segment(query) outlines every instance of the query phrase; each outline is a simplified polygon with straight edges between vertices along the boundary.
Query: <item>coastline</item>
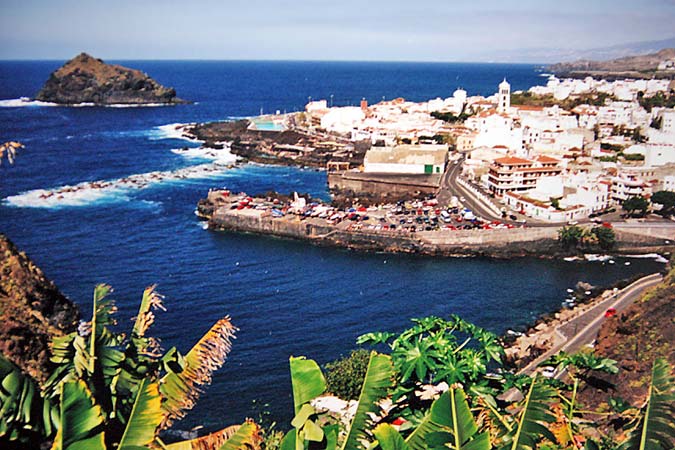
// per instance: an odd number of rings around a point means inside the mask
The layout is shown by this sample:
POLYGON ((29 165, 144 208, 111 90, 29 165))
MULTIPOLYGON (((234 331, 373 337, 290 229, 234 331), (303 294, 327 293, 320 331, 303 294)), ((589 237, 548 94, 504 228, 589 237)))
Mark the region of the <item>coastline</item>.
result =
MULTIPOLYGON (((410 232, 400 228, 393 229, 369 228, 351 221, 283 213, 278 208, 260 209, 261 202, 245 195, 230 197, 229 191, 211 191, 207 199, 201 199, 195 212, 200 218, 208 221, 208 228, 212 230, 248 233, 303 241, 314 245, 344 248, 361 251, 392 253, 407 253, 443 257, 486 257, 502 259, 521 257, 557 258, 579 256, 579 252, 564 251, 557 241, 558 227, 475 229, 446 229, 410 232)), ((617 231, 617 245, 612 250, 612 254, 670 254, 675 250, 672 241, 625 231, 617 231)), ((363 215, 368 213, 363 207, 363 215)), ((587 249, 591 252, 599 249, 587 249)))

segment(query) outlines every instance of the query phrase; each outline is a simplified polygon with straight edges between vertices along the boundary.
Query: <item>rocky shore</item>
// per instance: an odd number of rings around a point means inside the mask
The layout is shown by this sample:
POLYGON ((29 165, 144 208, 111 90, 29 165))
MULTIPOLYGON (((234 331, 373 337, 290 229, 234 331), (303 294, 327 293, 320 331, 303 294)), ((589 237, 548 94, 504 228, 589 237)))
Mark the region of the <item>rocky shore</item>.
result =
POLYGON ((69 333, 75 330, 79 322, 79 311, 75 304, 65 297, 34 263, 24 253, 19 251, 8 238, 0 233, 0 352, 24 371, 39 380, 47 379, 50 353, 49 345, 53 337, 69 333))
POLYGON ((195 124, 186 126, 183 130, 186 136, 203 142, 203 147, 221 149, 224 142, 229 143, 231 153, 248 161, 267 164, 322 168, 326 168, 329 161, 347 163, 352 167, 357 167, 362 164, 366 152, 371 145, 366 142, 352 142, 339 136, 311 133, 302 126, 302 113, 296 113, 280 116, 263 116, 257 119, 284 123, 280 130, 259 129, 253 120, 244 120, 195 124))
POLYGON ((108 64, 85 53, 81 53, 51 74, 49 78, 36 96, 35 100, 67 105, 85 104, 104 105, 154 105, 187 103, 176 97, 175 89, 163 86, 139 70, 108 64))

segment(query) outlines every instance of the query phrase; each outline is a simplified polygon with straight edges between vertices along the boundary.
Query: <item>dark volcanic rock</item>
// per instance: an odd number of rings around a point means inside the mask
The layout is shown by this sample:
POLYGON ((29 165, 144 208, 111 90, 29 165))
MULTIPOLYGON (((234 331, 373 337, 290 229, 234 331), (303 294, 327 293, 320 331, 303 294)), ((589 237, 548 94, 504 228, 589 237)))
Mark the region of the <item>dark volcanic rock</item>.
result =
POLYGON ((108 64, 85 53, 82 53, 51 74, 47 81, 36 97, 37 100, 62 104, 94 103, 98 105, 121 104, 135 104, 139 105, 157 103, 167 104, 186 103, 182 100, 177 98, 175 90, 163 86, 139 70, 108 64))
POLYGON ((49 345, 53 337, 74 331, 79 323, 79 311, 73 303, 59 292, 55 285, 45 277, 44 273, 23 253, 19 251, 4 235, 0 234, 0 352, 23 370, 38 380, 44 380, 48 372, 49 358, 50 354, 49 345))

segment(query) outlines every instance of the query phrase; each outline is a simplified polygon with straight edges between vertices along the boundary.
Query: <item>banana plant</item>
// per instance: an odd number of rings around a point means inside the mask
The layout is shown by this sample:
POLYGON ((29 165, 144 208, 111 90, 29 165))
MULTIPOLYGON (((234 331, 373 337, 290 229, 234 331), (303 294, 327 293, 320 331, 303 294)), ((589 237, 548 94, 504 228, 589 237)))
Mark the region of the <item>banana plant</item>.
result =
POLYGON ((323 394, 326 389, 326 381, 317 363, 304 357, 290 357, 289 363, 290 367, 295 416, 291 423, 293 429, 289 431, 282 441, 281 450, 302 450, 312 442, 319 443, 325 440, 331 442, 334 449, 337 438, 337 429, 325 430, 316 423, 317 412, 310 403, 311 400, 323 394))
POLYGON ((642 409, 642 413, 630 431, 628 438, 618 449, 623 450, 666 450, 675 448, 675 378, 672 373, 672 369, 665 359, 659 358, 654 361, 652 372, 652 379, 646 403, 642 409))
POLYGON ((550 430, 549 425, 557 419, 551 412, 551 407, 556 397, 556 390, 540 381, 536 374, 532 379, 527 393, 520 406, 520 411, 516 417, 516 427, 503 439, 508 442, 500 448, 503 450, 533 450, 537 447, 537 443, 543 439, 547 439, 555 444, 556 438, 550 430))
POLYGON ((414 450, 421 450, 431 448, 448 448, 456 450, 490 450, 489 435, 487 431, 480 432, 467 401, 464 391, 457 387, 452 387, 433 402, 429 412, 417 428, 404 440, 400 436, 396 430, 387 425, 381 425, 376 428, 374 433, 382 450, 394 450, 398 448, 414 450))
POLYGON ((301 450, 311 448, 323 448, 329 450, 349 450, 366 448, 366 443, 371 440, 372 417, 379 412, 378 402, 387 396, 388 392, 393 386, 393 367, 389 356, 371 352, 366 373, 359 397, 355 415, 347 426, 344 437, 338 447, 338 425, 318 426, 318 412, 310 405, 310 401, 325 392, 326 387, 325 380, 318 365, 314 361, 303 358, 291 358, 291 374, 296 415, 292 422, 294 428, 283 439, 280 450, 301 450))
POLYGON ((3 356, 0 353, 0 441, 17 442, 29 447, 35 447, 39 445, 43 436, 52 434, 56 424, 56 408, 49 399, 43 399, 40 393, 40 389, 36 382, 3 356))
MULTIPOLYGON (((227 316, 218 321, 184 357, 174 348, 162 355, 156 340, 146 334, 155 319, 154 310, 163 309, 162 298, 152 286, 145 290, 135 322, 129 337, 113 331, 115 304, 107 298, 112 288, 100 284, 94 291, 92 320, 76 332, 54 339, 51 360, 57 367, 40 390, 34 381, 24 376, 7 361, 0 360, 1 390, 0 439, 21 443, 36 433, 42 442, 55 439, 55 449, 64 449, 77 442, 80 435, 63 427, 63 417, 70 417, 70 409, 63 407, 75 401, 78 405, 89 405, 103 421, 95 427, 100 428, 105 447, 130 450, 162 443, 156 436, 194 406, 204 387, 210 383, 212 373, 222 365, 231 348, 231 341, 236 330, 227 316), (61 415, 54 411, 61 407, 61 415)), ((232 446, 241 441, 243 445, 256 446, 261 431, 253 422, 240 427, 229 427, 205 437, 185 442, 186 448, 217 449, 224 445, 232 446)))
POLYGON ((106 450, 103 430, 104 426, 104 419, 101 407, 94 403, 92 395, 83 380, 64 382, 59 386, 61 399, 58 417, 58 429, 51 450, 106 450))

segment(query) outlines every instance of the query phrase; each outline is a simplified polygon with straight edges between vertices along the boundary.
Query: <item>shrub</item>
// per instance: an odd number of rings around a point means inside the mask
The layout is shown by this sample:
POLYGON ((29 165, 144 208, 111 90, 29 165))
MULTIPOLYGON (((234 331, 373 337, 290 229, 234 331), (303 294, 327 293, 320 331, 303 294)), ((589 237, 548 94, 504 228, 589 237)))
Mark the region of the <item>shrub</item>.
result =
POLYGON ((352 351, 350 355, 329 363, 325 365, 327 386, 328 391, 344 400, 357 400, 359 396, 361 387, 365 376, 370 356, 370 352, 364 349, 358 349, 352 351))

